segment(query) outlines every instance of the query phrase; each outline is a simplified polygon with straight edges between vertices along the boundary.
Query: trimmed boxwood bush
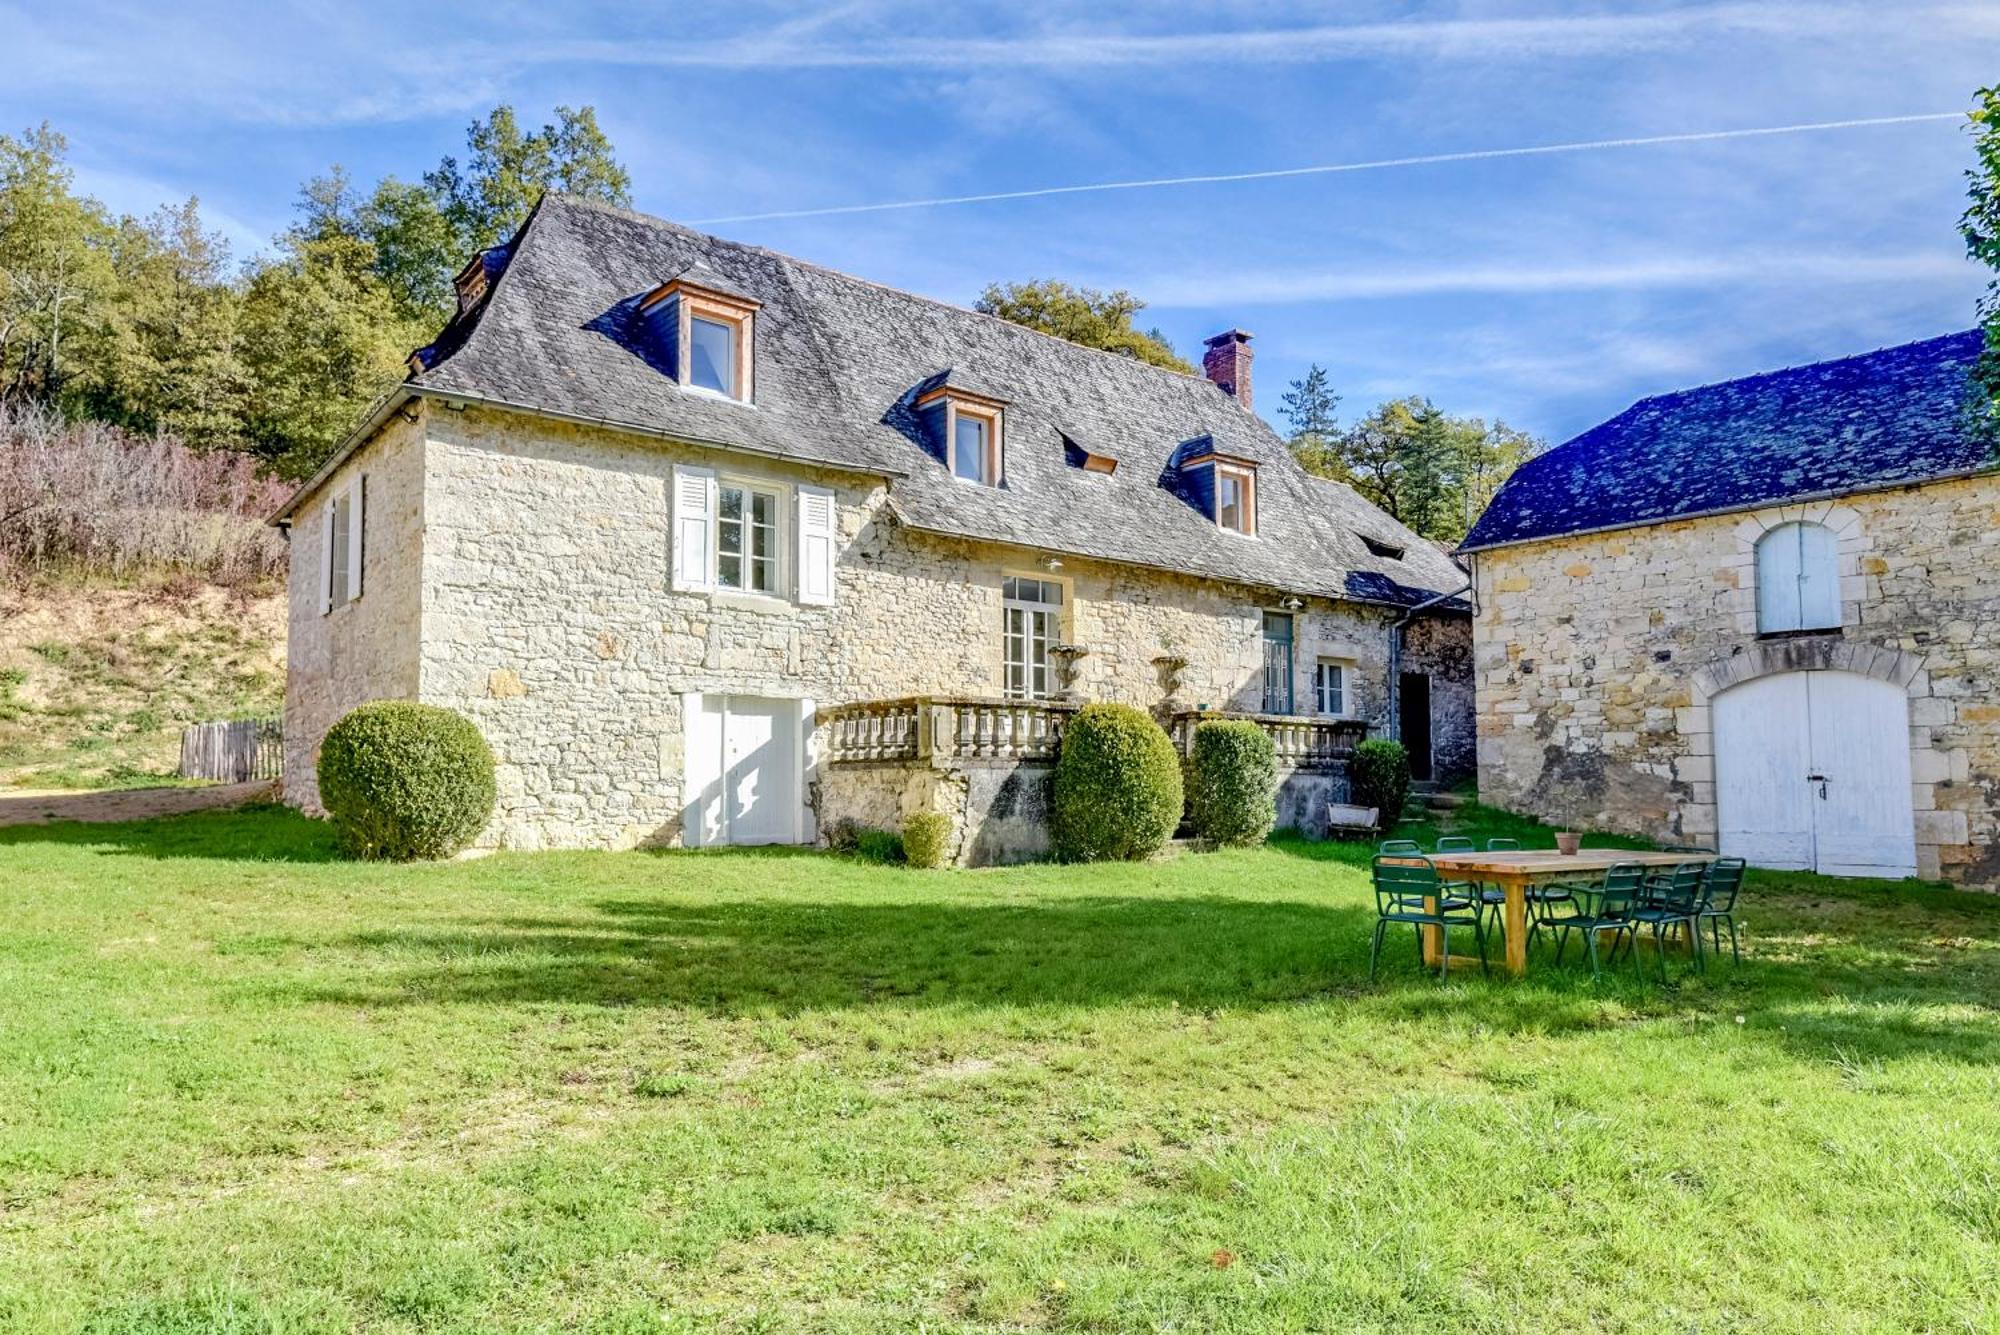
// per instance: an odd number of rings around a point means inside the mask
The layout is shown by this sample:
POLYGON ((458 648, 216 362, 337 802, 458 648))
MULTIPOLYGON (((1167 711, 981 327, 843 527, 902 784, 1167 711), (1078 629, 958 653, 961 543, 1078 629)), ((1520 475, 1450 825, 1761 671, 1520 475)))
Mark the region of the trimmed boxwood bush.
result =
POLYGON ((1180 822, 1183 804, 1183 783, 1179 758, 1168 736, 1148 714, 1130 705, 1102 703, 1085 706, 1068 722, 1053 780, 1053 838, 1058 855, 1068 860, 1134 859, 1148 856, 1164 846, 1180 822))
POLYGON ((1388 739, 1370 739, 1359 744, 1349 762, 1349 786, 1353 805, 1378 808, 1378 820, 1382 829, 1390 830, 1400 821, 1410 786, 1410 774, 1406 750, 1400 742, 1388 739))
POLYGON ((1188 805, 1192 827, 1198 836, 1224 845, 1252 845, 1263 842, 1275 823, 1277 778, 1274 742, 1264 729, 1249 720, 1209 720, 1196 725, 1188 775, 1188 805))
POLYGON ((946 863, 946 845, 952 825, 949 816, 940 812, 926 811, 912 815, 906 820, 903 832, 903 848, 908 863, 911 867, 930 869, 943 867, 946 863))
POLYGON ((464 848, 486 824, 496 800, 494 755, 474 723, 450 709, 404 701, 378 701, 359 706, 329 729, 321 747, 317 770, 321 801, 330 815, 342 851, 349 857, 376 860, 410 860, 448 857, 464 848))

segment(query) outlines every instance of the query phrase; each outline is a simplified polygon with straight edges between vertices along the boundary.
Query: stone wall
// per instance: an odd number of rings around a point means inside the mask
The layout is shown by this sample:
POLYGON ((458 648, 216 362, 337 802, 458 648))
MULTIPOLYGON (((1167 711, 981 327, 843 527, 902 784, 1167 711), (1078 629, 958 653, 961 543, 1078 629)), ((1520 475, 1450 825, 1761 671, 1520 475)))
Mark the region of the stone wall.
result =
POLYGON ((1447 786, 1474 775, 1477 763, 1477 745, 1472 627, 1463 616, 1421 616, 1406 628, 1402 671, 1427 673, 1431 679, 1433 779, 1447 786))
POLYGON ((1712 847, 1717 828, 1709 699, 1753 675, 1799 667, 1840 668, 1899 682, 1909 693, 1919 872, 1979 884, 2000 883, 2000 577, 2000 479, 1991 476, 1851 497, 1839 503, 1790 506, 1489 551, 1475 558, 1479 607, 1474 626, 1480 787, 1483 799, 1554 820, 1712 847), (1757 636, 1754 543, 1770 527, 1793 521, 1824 522, 1840 539, 1842 626, 1839 633, 1788 641, 1757 636))
POLYGON ((283 783, 286 800, 315 815, 320 812, 315 771, 319 744, 327 729, 352 707, 375 699, 413 699, 418 691, 418 650, 414 634, 420 615, 425 498, 424 431, 421 411, 414 411, 417 421, 395 416, 368 449, 347 461, 295 516, 291 531, 283 783), (328 501, 358 475, 365 475, 362 595, 344 606, 323 613, 322 594, 328 501))
MULTIPOLYGON (((393 682, 404 693, 463 710, 477 721, 500 757, 500 804, 485 845, 621 847, 680 839, 684 693, 725 691, 827 704, 916 694, 1001 695, 1003 678, 1002 577, 1011 573, 1061 581, 1067 593, 1062 638, 1087 647, 1075 683, 1082 696, 1159 707, 1168 695, 1160 657, 1186 658, 1177 699, 1224 710, 1261 706, 1261 618, 1274 593, 1067 557, 1051 572, 1038 552, 914 533, 896 522, 880 479, 666 443, 508 414, 432 408, 422 451, 422 598, 404 601, 401 644, 417 657, 416 676, 393 682), (824 608, 761 595, 683 593, 669 589, 669 489, 676 462, 712 467, 729 479, 831 487, 839 514, 836 604, 824 608)), ((1300 612, 1296 630, 1297 702, 1310 709, 1315 658, 1336 656, 1352 664, 1351 711, 1380 725, 1387 717, 1387 609, 1313 600, 1300 612)), ((330 718, 301 712, 293 743, 309 751, 330 718)), ((338 671, 323 659, 301 659, 294 678, 338 671)), ((295 682, 295 689, 325 694, 318 682, 295 682)), ((358 454, 356 466, 377 457, 378 444, 358 454)))

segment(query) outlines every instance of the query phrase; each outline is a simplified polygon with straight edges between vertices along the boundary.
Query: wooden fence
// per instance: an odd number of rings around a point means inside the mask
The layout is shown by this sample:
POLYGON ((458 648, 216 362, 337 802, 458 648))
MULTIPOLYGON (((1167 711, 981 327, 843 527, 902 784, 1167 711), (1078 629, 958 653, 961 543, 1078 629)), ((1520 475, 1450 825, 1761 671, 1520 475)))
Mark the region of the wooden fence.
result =
POLYGON ((181 777, 236 783, 281 778, 283 750, 281 722, 273 718, 202 723, 185 728, 182 735, 179 770, 181 777))

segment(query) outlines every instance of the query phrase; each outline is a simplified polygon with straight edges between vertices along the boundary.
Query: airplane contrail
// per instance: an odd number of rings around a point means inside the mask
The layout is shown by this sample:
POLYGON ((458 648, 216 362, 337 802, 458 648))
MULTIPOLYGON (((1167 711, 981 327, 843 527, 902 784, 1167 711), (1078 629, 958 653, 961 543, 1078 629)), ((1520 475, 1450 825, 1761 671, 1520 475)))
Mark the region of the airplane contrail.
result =
POLYGON ((1443 153, 1277 169, 1052 186, 965 195, 736 214, 697 220, 695 226, 945 207, 1099 192, 1149 189, 1349 173, 1396 168, 1675 144, 1698 143, 1962 119, 1965 112, 1952 111, 1674 134, 1618 138, 1443 153))

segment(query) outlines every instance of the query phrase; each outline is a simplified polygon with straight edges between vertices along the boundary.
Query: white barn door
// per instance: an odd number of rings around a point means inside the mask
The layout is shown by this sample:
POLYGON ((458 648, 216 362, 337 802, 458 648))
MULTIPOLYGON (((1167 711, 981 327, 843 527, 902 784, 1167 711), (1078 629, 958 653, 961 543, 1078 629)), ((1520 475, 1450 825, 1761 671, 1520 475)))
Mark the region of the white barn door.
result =
POLYGON ((691 845, 802 843, 807 835, 802 791, 806 730, 812 715, 809 701, 717 694, 684 695, 685 807, 682 842, 691 845))
POLYGON ((1897 685, 1854 674, 1828 671, 1788 673, 1759 678, 1721 694, 1713 706, 1720 851, 1760 866, 1851 876, 1901 877, 1915 874, 1907 696, 1897 685))

